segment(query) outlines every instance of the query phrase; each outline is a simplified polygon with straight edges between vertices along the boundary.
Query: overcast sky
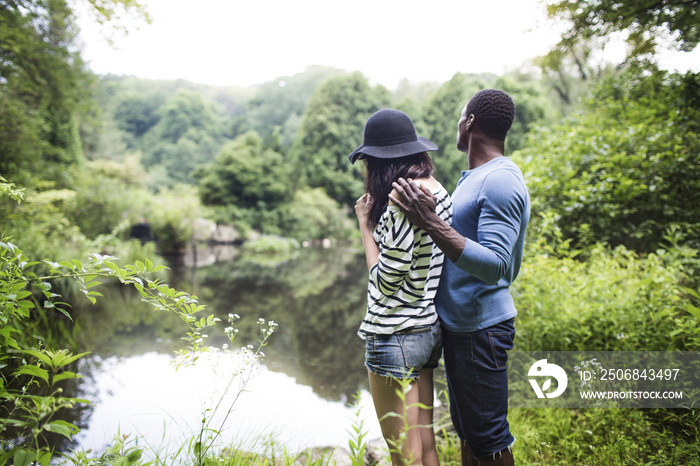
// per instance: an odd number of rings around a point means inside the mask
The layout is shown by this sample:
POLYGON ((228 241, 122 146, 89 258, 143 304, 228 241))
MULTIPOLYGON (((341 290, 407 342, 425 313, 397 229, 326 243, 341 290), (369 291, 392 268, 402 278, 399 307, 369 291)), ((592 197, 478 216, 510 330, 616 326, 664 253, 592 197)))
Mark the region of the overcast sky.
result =
MULTIPOLYGON (((542 0, 356 0, 350 1, 314 0, 143 0, 152 18, 152 24, 136 23, 129 25, 129 35, 114 35, 115 44, 111 47, 102 36, 109 30, 96 24, 87 16, 82 16, 79 22, 84 57, 96 74, 124 74, 153 79, 184 79, 203 84, 248 86, 301 72, 310 65, 329 66, 362 73, 374 83, 380 83, 393 90, 402 78, 418 81, 447 81, 457 72, 491 72, 499 74, 526 66, 528 60, 547 52, 557 41, 561 28, 546 22, 542 0)), ((700 63, 697 53, 676 58, 669 57, 667 66, 686 68, 692 63, 700 63)), ((608 56, 614 59, 620 56, 622 48, 608 47, 608 56)))

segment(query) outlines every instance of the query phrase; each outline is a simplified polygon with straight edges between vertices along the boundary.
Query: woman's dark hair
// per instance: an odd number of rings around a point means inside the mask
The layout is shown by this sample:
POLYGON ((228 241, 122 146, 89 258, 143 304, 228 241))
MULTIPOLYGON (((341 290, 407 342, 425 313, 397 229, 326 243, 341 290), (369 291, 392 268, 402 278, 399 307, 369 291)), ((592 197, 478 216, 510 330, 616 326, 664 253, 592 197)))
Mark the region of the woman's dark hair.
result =
POLYGON ((404 157, 384 159, 368 156, 363 157, 366 163, 365 190, 371 195, 372 203, 369 216, 372 227, 376 226, 387 207, 389 201, 388 197, 393 188, 391 184, 401 177, 405 179, 411 178, 416 179, 427 178, 432 175, 434 168, 433 164, 427 152, 423 152, 404 157))

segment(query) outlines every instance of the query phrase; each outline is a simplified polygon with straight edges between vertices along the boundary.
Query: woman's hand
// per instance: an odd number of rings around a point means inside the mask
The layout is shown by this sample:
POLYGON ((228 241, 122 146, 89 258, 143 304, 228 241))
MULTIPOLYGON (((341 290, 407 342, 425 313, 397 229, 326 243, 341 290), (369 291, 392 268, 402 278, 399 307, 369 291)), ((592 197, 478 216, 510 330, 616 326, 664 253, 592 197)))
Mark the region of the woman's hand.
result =
POLYGON ((357 200, 355 206, 355 211, 359 222, 361 227, 365 226, 369 227, 369 215, 372 204, 370 193, 366 193, 357 200))
POLYGON ((368 269, 371 270, 374 265, 379 261, 379 249, 373 238, 370 224, 369 215, 372 204, 371 197, 368 192, 357 200, 355 206, 355 211, 359 221, 361 234, 363 242, 368 269))

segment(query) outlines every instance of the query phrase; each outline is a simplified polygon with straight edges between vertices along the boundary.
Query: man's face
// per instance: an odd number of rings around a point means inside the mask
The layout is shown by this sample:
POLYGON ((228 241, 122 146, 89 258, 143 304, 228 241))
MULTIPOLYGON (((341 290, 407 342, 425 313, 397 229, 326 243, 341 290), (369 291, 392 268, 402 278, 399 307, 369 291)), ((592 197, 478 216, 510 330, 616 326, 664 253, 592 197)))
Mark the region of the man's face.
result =
POLYGON ((466 114, 467 110, 467 105, 465 105, 461 112, 461 116, 458 123, 458 128, 456 140, 458 150, 464 152, 468 152, 469 146, 469 141, 467 127, 468 129, 468 115, 466 114))

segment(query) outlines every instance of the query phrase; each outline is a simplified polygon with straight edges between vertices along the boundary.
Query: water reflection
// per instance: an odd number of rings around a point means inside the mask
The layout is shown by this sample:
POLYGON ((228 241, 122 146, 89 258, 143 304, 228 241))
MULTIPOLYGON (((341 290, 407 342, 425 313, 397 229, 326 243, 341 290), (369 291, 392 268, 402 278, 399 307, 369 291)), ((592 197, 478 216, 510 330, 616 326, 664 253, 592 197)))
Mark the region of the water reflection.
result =
MULTIPOLYGON (((241 254, 233 262, 219 263, 199 268, 179 268, 175 277, 176 287, 193 291, 208 307, 208 311, 215 314, 225 322, 229 313, 240 314, 238 341, 242 344, 258 339, 257 319, 262 318, 278 322, 279 328, 266 351, 266 363, 271 369, 285 372, 303 384, 311 386, 317 394, 330 400, 346 400, 367 380, 363 364, 363 347, 356 333, 366 305, 366 272, 363 257, 353 250, 303 249, 292 259, 279 263, 261 261, 259 256, 241 254)), ((211 336, 214 344, 224 344, 223 334, 211 336)))
MULTIPOLYGON (((99 361, 101 368, 94 376, 96 390, 93 394, 95 405, 89 424, 78 436, 79 448, 99 451, 111 441, 111 436, 118 432, 139 438, 139 444, 166 456, 174 455, 198 433, 204 413, 211 422, 210 427, 220 431, 223 444, 243 445, 247 448, 261 447, 271 437, 292 451, 314 446, 346 445, 348 437, 347 431, 351 426, 354 409, 342 403, 327 401, 315 395, 310 387, 300 384, 286 374, 273 371, 263 365, 254 374, 246 388, 237 399, 240 379, 235 379, 227 393, 226 388, 231 381, 232 360, 229 354, 215 353, 206 357, 197 364, 175 372, 170 365, 170 356, 155 352, 127 358, 111 358, 99 361), (220 401, 221 406, 218 412, 209 411, 220 401)), ((363 412, 372 415, 370 395, 365 392, 363 396, 363 412)), ((373 419, 368 419, 367 426, 375 437, 380 436, 378 425, 373 419)), ((94 358, 87 363, 96 363, 94 358)))
MULTIPOLYGON (((234 432, 250 431, 254 418, 270 431, 309 432, 303 438, 315 445, 339 441, 346 443, 350 409, 344 405, 359 390, 366 390, 366 372, 363 365, 363 346, 356 334, 366 303, 366 269, 363 256, 354 250, 304 249, 283 260, 246 254, 237 249, 201 251, 174 264, 168 280, 174 287, 197 295, 210 313, 217 315, 223 322, 209 336, 210 344, 220 346, 227 342, 223 330, 229 313, 237 313, 241 318, 235 325, 240 331, 234 343, 244 346, 257 340, 259 330, 258 319, 273 320, 280 325, 265 350, 264 364, 243 404, 236 411, 247 411, 245 422, 248 429, 237 429, 235 423, 228 426, 234 432), (317 422, 315 413, 325 419, 317 422)), ((154 310, 140 302, 138 294, 119 286, 105 287, 100 305, 75 310, 82 345, 94 354, 84 361, 81 371, 86 377, 81 389, 84 397, 95 401, 96 407, 83 422, 81 446, 97 449, 115 433, 131 424, 144 436, 143 430, 163 435, 163 416, 189 427, 200 422, 201 396, 211 396, 212 379, 197 371, 212 371, 206 366, 176 375, 168 363, 173 351, 182 345, 183 326, 175 316, 154 310)), ((365 419, 372 421, 373 409, 364 409, 365 419)), ((181 430, 191 435, 191 428, 181 430)))

